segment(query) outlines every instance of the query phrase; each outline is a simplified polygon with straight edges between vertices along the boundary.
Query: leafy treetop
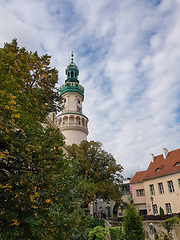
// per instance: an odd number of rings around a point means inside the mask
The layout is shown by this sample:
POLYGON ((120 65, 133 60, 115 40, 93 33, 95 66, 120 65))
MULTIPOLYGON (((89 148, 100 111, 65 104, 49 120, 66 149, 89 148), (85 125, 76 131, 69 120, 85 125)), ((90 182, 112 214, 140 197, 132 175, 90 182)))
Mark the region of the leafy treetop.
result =
POLYGON ((79 146, 74 144, 68 148, 68 152, 71 158, 78 161, 78 165, 79 173, 82 177, 90 180, 94 185, 94 189, 95 195, 89 197, 89 201, 93 200, 97 198, 101 198, 105 200, 114 200, 119 202, 121 198, 120 185, 122 176, 121 175, 123 168, 120 164, 117 164, 113 156, 109 153, 102 149, 102 144, 99 142, 90 141, 90 142, 86 141, 82 141, 79 146))
POLYGON ((64 143, 62 136, 58 129, 43 128, 41 123, 45 122, 46 115, 51 111, 57 110, 61 104, 59 93, 55 86, 57 82, 57 70, 50 68, 50 56, 46 55, 39 57, 37 53, 28 52, 25 48, 19 48, 15 39, 10 43, 6 43, 0 51, 0 180, 1 202, 0 207, 1 239, 65 239, 69 239, 80 225, 81 217, 84 211, 81 207, 82 203, 82 194, 87 182, 77 175, 77 167, 65 159, 62 149, 64 143))

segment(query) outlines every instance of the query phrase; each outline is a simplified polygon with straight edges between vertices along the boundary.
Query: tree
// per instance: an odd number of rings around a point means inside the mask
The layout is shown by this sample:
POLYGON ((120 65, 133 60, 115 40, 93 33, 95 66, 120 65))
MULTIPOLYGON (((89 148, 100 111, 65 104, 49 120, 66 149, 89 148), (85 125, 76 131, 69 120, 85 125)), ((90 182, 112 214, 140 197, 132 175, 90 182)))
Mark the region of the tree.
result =
POLYGON ((126 208, 124 214, 124 238, 127 240, 141 240, 145 239, 145 236, 143 228, 143 222, 142 218, 139 213, 136 209, 133 203, 129 203, 126 208))
POLYGON ((39 57, 37 53, 28 52, 25 48, 19 48, 15 39, 10 44, 6 43, 0 51, 0 180, 1 200, 0 211, 1 239, 70 239, 74 231, 79 228, 81 219, 84 213, 82 207, 82 193, 87 182, 77 175, 77 169, 76 164, 70 163, 65 157, 62 150, 63 142, 62 136, 58 129, 46 128, 42 127, 42 123, 45 123, 46 116, 49 112, 58 110, 61 106, 61 100, 58 91, 55 86, 58 79, 57 70, 50 68, 50 56, 46 55, 39 57))
POLYGON ((114 200, 120 203, 121 197, 122 196, 120 191, 121 175, 123 168, 120 164, 116 164, 116 161, 113 156, 109 153, 102 149, 102 144, 99 142, 90 141, 90 142, 86 141, 82 141, 79 146, 74 144, 69 147, 68 151, 69 155, 72 160, 78 160, 78 165, 79 173, 83 178, 91 181, 91 192, 88 192, 89 196, 85 201, 87 203, 96 199, 101 198, 105 200, 114 200), (92 189, 94 190, 92 193, 92 189))

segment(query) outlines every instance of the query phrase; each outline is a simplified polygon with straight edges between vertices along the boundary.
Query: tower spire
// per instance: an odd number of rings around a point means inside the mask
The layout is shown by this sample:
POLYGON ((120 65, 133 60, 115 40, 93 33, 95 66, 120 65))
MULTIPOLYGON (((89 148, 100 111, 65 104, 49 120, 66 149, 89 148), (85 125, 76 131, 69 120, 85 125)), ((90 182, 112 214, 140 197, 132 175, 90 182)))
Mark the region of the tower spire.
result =
POLYGON ((71 58, 72 56, 71 61, 72 63, 73 61, 73 59, 74 55, 72 50, 71 58))

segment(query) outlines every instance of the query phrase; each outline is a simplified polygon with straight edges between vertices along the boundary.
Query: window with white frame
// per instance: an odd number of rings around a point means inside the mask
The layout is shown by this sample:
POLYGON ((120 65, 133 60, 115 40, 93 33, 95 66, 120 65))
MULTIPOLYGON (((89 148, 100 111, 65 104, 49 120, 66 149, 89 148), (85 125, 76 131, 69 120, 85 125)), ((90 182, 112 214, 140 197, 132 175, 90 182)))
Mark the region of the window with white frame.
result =
POLYGON ((137 196, 145 196, 145 192, 144 189, 138 189, 136 190, 137 196))
POLYGON ((157 204, 153 204, 153 212, 154 214, 158 214, 158 211, 157 204))
POLYGON ((155 195, 155 193, 154 184, 151 184, 150 186, 149 184, 150 190, 151 195, 155 195))
POLYGON ((174 192, 174 188, 172 180, 171 180, 167 182, 168 184, 169 190, 170 192, 174 192))
POLYGON ((171 204, 170 203, 166 203, 165 206, 166 206, 166 210, 167 214, 171 214, 172 212, 171 208, 171 204))
POLYGON ((164 192, 163 183, 161 181, 159 184, 158 182, 159 192, 160 194, 164 194, 164 192))

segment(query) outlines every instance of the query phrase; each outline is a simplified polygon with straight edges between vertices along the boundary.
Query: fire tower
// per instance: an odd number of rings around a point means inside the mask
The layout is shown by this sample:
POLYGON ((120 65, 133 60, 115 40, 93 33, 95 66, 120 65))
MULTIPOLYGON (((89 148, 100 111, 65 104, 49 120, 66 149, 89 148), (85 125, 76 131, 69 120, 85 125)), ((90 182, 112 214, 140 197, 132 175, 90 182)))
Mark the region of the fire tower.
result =
POLYGON ((59 116, 59 126, 61 131, 65 137, 65 141, 67 145, 71 145, 74 143, 78 145, 79 145, 81 141, 86 140, 87 140, 88 130, 88 119, 84 114, 83 116, 82 107, 82 103, 84 99, 84 87, 79 84, 78 75, 79 75, 79 71, 77 66, 73 61, 73 54, 72 52, 72 57, 71 62, 67 67, 65 71, 67 78, 64 83, 60 88, 60 92, 62 99, 63 105, 63 109, 59 116))

